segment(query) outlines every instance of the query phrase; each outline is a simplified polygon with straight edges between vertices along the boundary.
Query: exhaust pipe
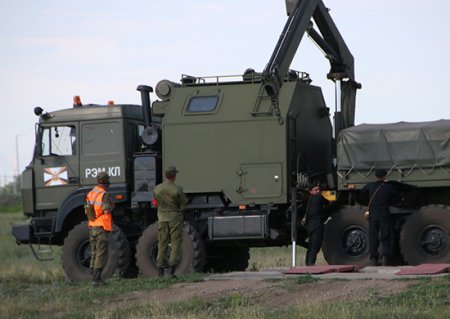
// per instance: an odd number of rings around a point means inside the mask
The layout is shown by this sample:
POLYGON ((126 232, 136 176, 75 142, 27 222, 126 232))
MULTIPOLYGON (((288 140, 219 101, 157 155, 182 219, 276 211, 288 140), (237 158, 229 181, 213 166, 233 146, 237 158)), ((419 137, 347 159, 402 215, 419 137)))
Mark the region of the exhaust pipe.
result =
POLYGON ((150 93, 153 92, 153 88, 149 86, 143 85, 139 85, 137 88, 138 91, 140 91, 143 110, 144 123, 146 128, 151 126, 152 120, 151 110, 150 101, 150 93))
POLYGON ((153 92, 153 88, 149 86, 139 85, 136 89, 141 92, 141 98, 143 111, 144 123, 145 128, 141 136, 143 144, 155 150, 158 149, 161 135, 158 127, 152 124, 152 119, 150 101, 150 93, 153 92))

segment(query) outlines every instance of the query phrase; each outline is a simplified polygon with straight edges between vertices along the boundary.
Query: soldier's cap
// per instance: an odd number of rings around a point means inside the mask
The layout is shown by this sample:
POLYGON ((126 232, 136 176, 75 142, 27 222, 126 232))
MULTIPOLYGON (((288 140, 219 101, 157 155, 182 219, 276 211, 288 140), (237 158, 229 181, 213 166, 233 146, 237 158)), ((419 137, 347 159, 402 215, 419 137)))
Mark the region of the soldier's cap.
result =
POLYGON ((109 177, 108 173, 104 172, 100 172, 97 176, 97 183, 100 184, 109 184, 109 183, 110 175, 109 177))
POLYGON ((379 169, 375 171, 375 177, 381 178, 386 176, 387 175, 387 171, 383 169, 379 169))
POLYGON ((168 166, 166 170, 165 169, 165 174, 171 176, 175 176, 178 172, 178 171, 175 166, 168 166))

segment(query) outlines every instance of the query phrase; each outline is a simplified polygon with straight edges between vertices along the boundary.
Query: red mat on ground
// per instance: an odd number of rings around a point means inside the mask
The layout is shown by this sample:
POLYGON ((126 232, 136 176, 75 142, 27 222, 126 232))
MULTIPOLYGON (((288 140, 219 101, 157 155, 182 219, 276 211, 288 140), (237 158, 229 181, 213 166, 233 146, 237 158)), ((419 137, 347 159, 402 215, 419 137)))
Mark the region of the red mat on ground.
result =
POLYGON ((334 272, 354 272, 359 270, 359 267, 355 265, 322 265, 318 266, 307 266, 295 267, 288 270, 284 271, 284 274, 322 274, 334 272))
POLYGON ((422 264, 417 266, 406 268, 405 268, 396 273, 398 275, 430 275, 443 273, 450 272, 450 264, 422 264))

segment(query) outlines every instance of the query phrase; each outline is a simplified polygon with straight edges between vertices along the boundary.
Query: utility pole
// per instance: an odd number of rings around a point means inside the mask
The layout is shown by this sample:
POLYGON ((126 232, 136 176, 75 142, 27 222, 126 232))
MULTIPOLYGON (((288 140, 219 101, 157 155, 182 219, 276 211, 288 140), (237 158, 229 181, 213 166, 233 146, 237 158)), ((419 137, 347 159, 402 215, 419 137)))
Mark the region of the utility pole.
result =
POLYGON ((18 186, 19 170, 19 166, 18 139, 18 135, 15 135, 15 144, 16 142, 15 153, 14 165, 13 176, 13 194, 16 195, 18 194, 18 186))

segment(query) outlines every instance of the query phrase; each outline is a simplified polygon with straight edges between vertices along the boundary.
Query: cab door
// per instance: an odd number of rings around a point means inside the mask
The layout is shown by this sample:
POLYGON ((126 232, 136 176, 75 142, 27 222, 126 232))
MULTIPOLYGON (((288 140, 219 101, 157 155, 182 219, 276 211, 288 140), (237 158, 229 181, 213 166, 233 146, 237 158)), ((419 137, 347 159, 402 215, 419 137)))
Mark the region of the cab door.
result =
POLYGON ((109 173, 111 184, 116 185, 121 184, 126 185, 126 152, 124 140, 123 120, 119 119, 110 119, 112 120, 94 121, 81 123, 80 129, 81 133, 80 165, 81 183, 84 185, 95 185, 97 174, 103 171, 109 173))
POLYGON ((79 188, 80 179, 79 168, 79 134, 77 121, 71 123, 42 125, 38 127, 39 132, 34 163, 35 201, 35 210, 57 210, 64 199, 70 194, 79 188))

